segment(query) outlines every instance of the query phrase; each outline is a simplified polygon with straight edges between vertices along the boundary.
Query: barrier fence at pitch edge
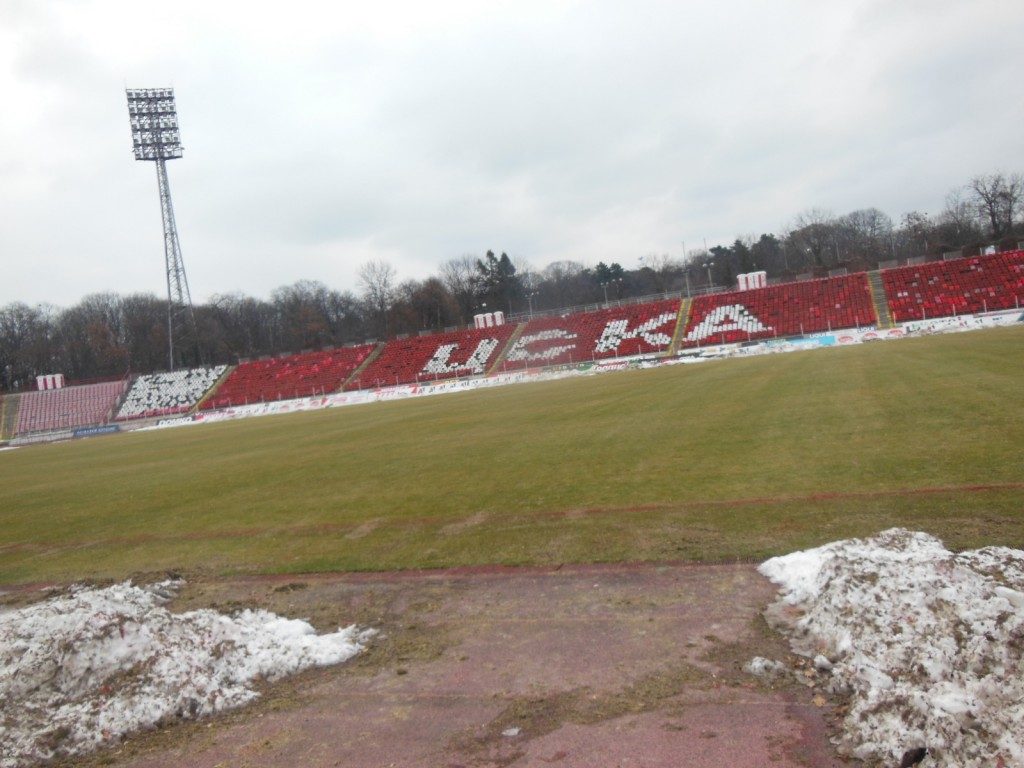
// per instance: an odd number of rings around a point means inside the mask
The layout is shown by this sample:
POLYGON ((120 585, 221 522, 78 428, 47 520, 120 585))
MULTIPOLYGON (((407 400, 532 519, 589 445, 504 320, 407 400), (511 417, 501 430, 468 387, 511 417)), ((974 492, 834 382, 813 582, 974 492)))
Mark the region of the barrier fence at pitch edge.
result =
POLYGON ((410 384, 326 395, 321 397, 247 405, 195 414, 192 421, 167 419, 166 423, 144 429, 159 429, 261 416, 455 393, 534 381, 546 381, 632 369, 691 363, 705 363, 715 359, 773 354, 903 339, 911 336, 957 332, 1024 323, 1024 314, 1017 312, 1004 312, 974 317, 948 318, 948 323, 935 322, 928 327, 877 329, 872 328, 852 329, 800 337, 761 340, 751 343, 738 343, 682 349, 675 356, 643 355, 627 358, 586 361, 571 364, 559 369, 536 369, 497 374, 492 376, 446 380, 428 384, 410 384))
POLYGON ((117 424, 107 424, 73 429, 72 434, 73 438, 91 437, 106 434, 111 434, 119 432, 122 428, 117 424))

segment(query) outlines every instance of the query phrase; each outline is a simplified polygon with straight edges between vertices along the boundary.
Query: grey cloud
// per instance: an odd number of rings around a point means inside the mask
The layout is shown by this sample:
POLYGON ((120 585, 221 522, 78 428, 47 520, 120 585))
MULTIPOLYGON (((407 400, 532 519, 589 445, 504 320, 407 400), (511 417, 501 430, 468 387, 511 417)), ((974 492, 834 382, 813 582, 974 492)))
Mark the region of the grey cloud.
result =
POLYGON ((170 166, 184 254, 197 298, 237 290, 266 295, 273 287, 306 278, 352 289, 359 260, 382 257, 398 265, 402 278, 427 275, 447 258, 497 247, 540 266, 558 258, 629 261, 651 251, 666 252, 779 228, 811 205, 844 211, 876 205, 895 217, 914 208, 936 212, 950 186, 1019 158, 1018 126, 1024 107, 1013 95, 1024 58, 1016 44, 1024 30, 1024 7, 985 0, 965 11, 956 3, 600 3, 498 7, 470 18, 441 4, 438 23, 401 25, 365 7, 349 26, 307 28, 332 9, 299 1, 284 19, 252 9, 236 21, 230 8, 185 2, 176 22, 146 46, 116 42, 119 23, 127 33, 146 25, 147 8, 121 19, 103 4, 83 5, 113 42, 70 34, 65 16, 75 4, 44 2, 4 4, 0 33, 17 41, 18 53, 1 72, 28 100, 0 130, 0 205, 0 251, 5 257, 0 303, 20 298, 70 303, 88 291, 161 291, 162 251, 153 168, 130 158, 123 85, 175 85, 186 157, 170 166))

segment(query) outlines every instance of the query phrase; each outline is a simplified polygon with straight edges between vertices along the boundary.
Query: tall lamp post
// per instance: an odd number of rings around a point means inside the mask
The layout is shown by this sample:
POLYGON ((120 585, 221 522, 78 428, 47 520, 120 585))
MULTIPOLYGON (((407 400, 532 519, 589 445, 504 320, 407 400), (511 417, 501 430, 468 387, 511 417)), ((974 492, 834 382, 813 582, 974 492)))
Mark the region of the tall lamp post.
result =
POLYGON ((604 293, 604 305, 607 309, 608 301, 608 285, 615 283, 622 284, 622 278, 613 278, 599 283, 603 289, 604 293))
POLYGON ((684 267, 684 276, 686 287, 686 294, 689 299, 691 294, 689 277, 689 273, 686 255, 685 241, 681 241, 682 251, 682 258, 681 263, 684 267))
POLYGON ((708 286, 709 292, 713 285, 712 272, 712 268, 714 265, 714 261, 708 261, 703 264, 703 267, 707 270, 708 280, 708 286))
POLYGON ((171 88, 126 89, 127 104, 129 113, 135 160, 154 162, 156 167, 164 236, 165 266, 168 297, 167 333, 168 337, 168 370, 175 370, 175 334, 189 331, 198 352, 198 334, 188 282, 179 242, 165 161, 181 158, 183 154, 176 111, 174 92, 171 88))
POLYGON ((534 298, 538 293, 537 291, 533 291, 528 293, 526 297, 527 297, 529 309, 529 316, 532 320, 533 316, 533 309, 532 302, 534 298))

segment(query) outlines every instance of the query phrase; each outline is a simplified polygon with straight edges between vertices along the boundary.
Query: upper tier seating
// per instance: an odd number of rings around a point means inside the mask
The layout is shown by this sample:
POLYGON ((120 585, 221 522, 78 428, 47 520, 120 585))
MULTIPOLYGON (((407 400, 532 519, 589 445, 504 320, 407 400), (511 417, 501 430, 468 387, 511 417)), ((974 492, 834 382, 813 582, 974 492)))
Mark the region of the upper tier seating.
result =
POLYGON ((1024 306, 1024 250, 922 264, 887 270, 881 273, 893 321, 898 322, 1013 308, 1024 306))
POLYGON ((117 402, 127 387, 127 380, 87 385, 73 386, 43 391, 26 392, 22 394, 18 416, 17 432, 21 434, 32 432, 66 429, 101 424, 109 419, 117 402))
POLYGON ((349 382, 348 389, 370 388, 439 380, 485 374, 516 328, 513 323, 487 328, 476 328, 389 341, 381 353, 360 375, 357 381, 349 382))
POLYGON ((201 410, 303 397, 337 391, 354 370, 363 363, 375 347, 372 343, 358 346, 298 354, 277 358, 241 363, 227 378, 212 396, 203 401, 201 410))
POLYGON ((535 319, 527 323, 522 333, 506 354, 503 369, 514 369, 539 367, 657 352, 669 348, 678 318, 680 299, 672 299, 645 304, 629 305, 580 314, 535 319))
POLYGON ((869 326, 877 323, 868 281, 865 272, 849 275, 765 287, 757 289, 699 296, 695 298, 682 342, 686 348, 709 344, 732 343, 765 338, 790 336, 865 325, 869 326))
POLYGON ((132 385, 117 415, 117 420, 160 416, 189 411, 216 382, 224 373, 226 366, 214 366, 139 376, 132 385))

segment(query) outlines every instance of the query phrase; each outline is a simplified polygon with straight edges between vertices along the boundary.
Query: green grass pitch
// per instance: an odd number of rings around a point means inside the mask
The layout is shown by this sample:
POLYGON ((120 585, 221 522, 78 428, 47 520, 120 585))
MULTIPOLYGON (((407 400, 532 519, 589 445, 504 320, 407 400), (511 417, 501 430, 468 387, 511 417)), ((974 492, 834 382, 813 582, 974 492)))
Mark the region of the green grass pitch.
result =
POLYGON ((0 583, 108 578, 173 569, 189 573, 292 572, 603 561, 754 559, 898 525, 934 532, 955 548, 995 544, 1024 548, 1024 327, 521 385, 454 395, 71 442, 0 453, 0 583))

